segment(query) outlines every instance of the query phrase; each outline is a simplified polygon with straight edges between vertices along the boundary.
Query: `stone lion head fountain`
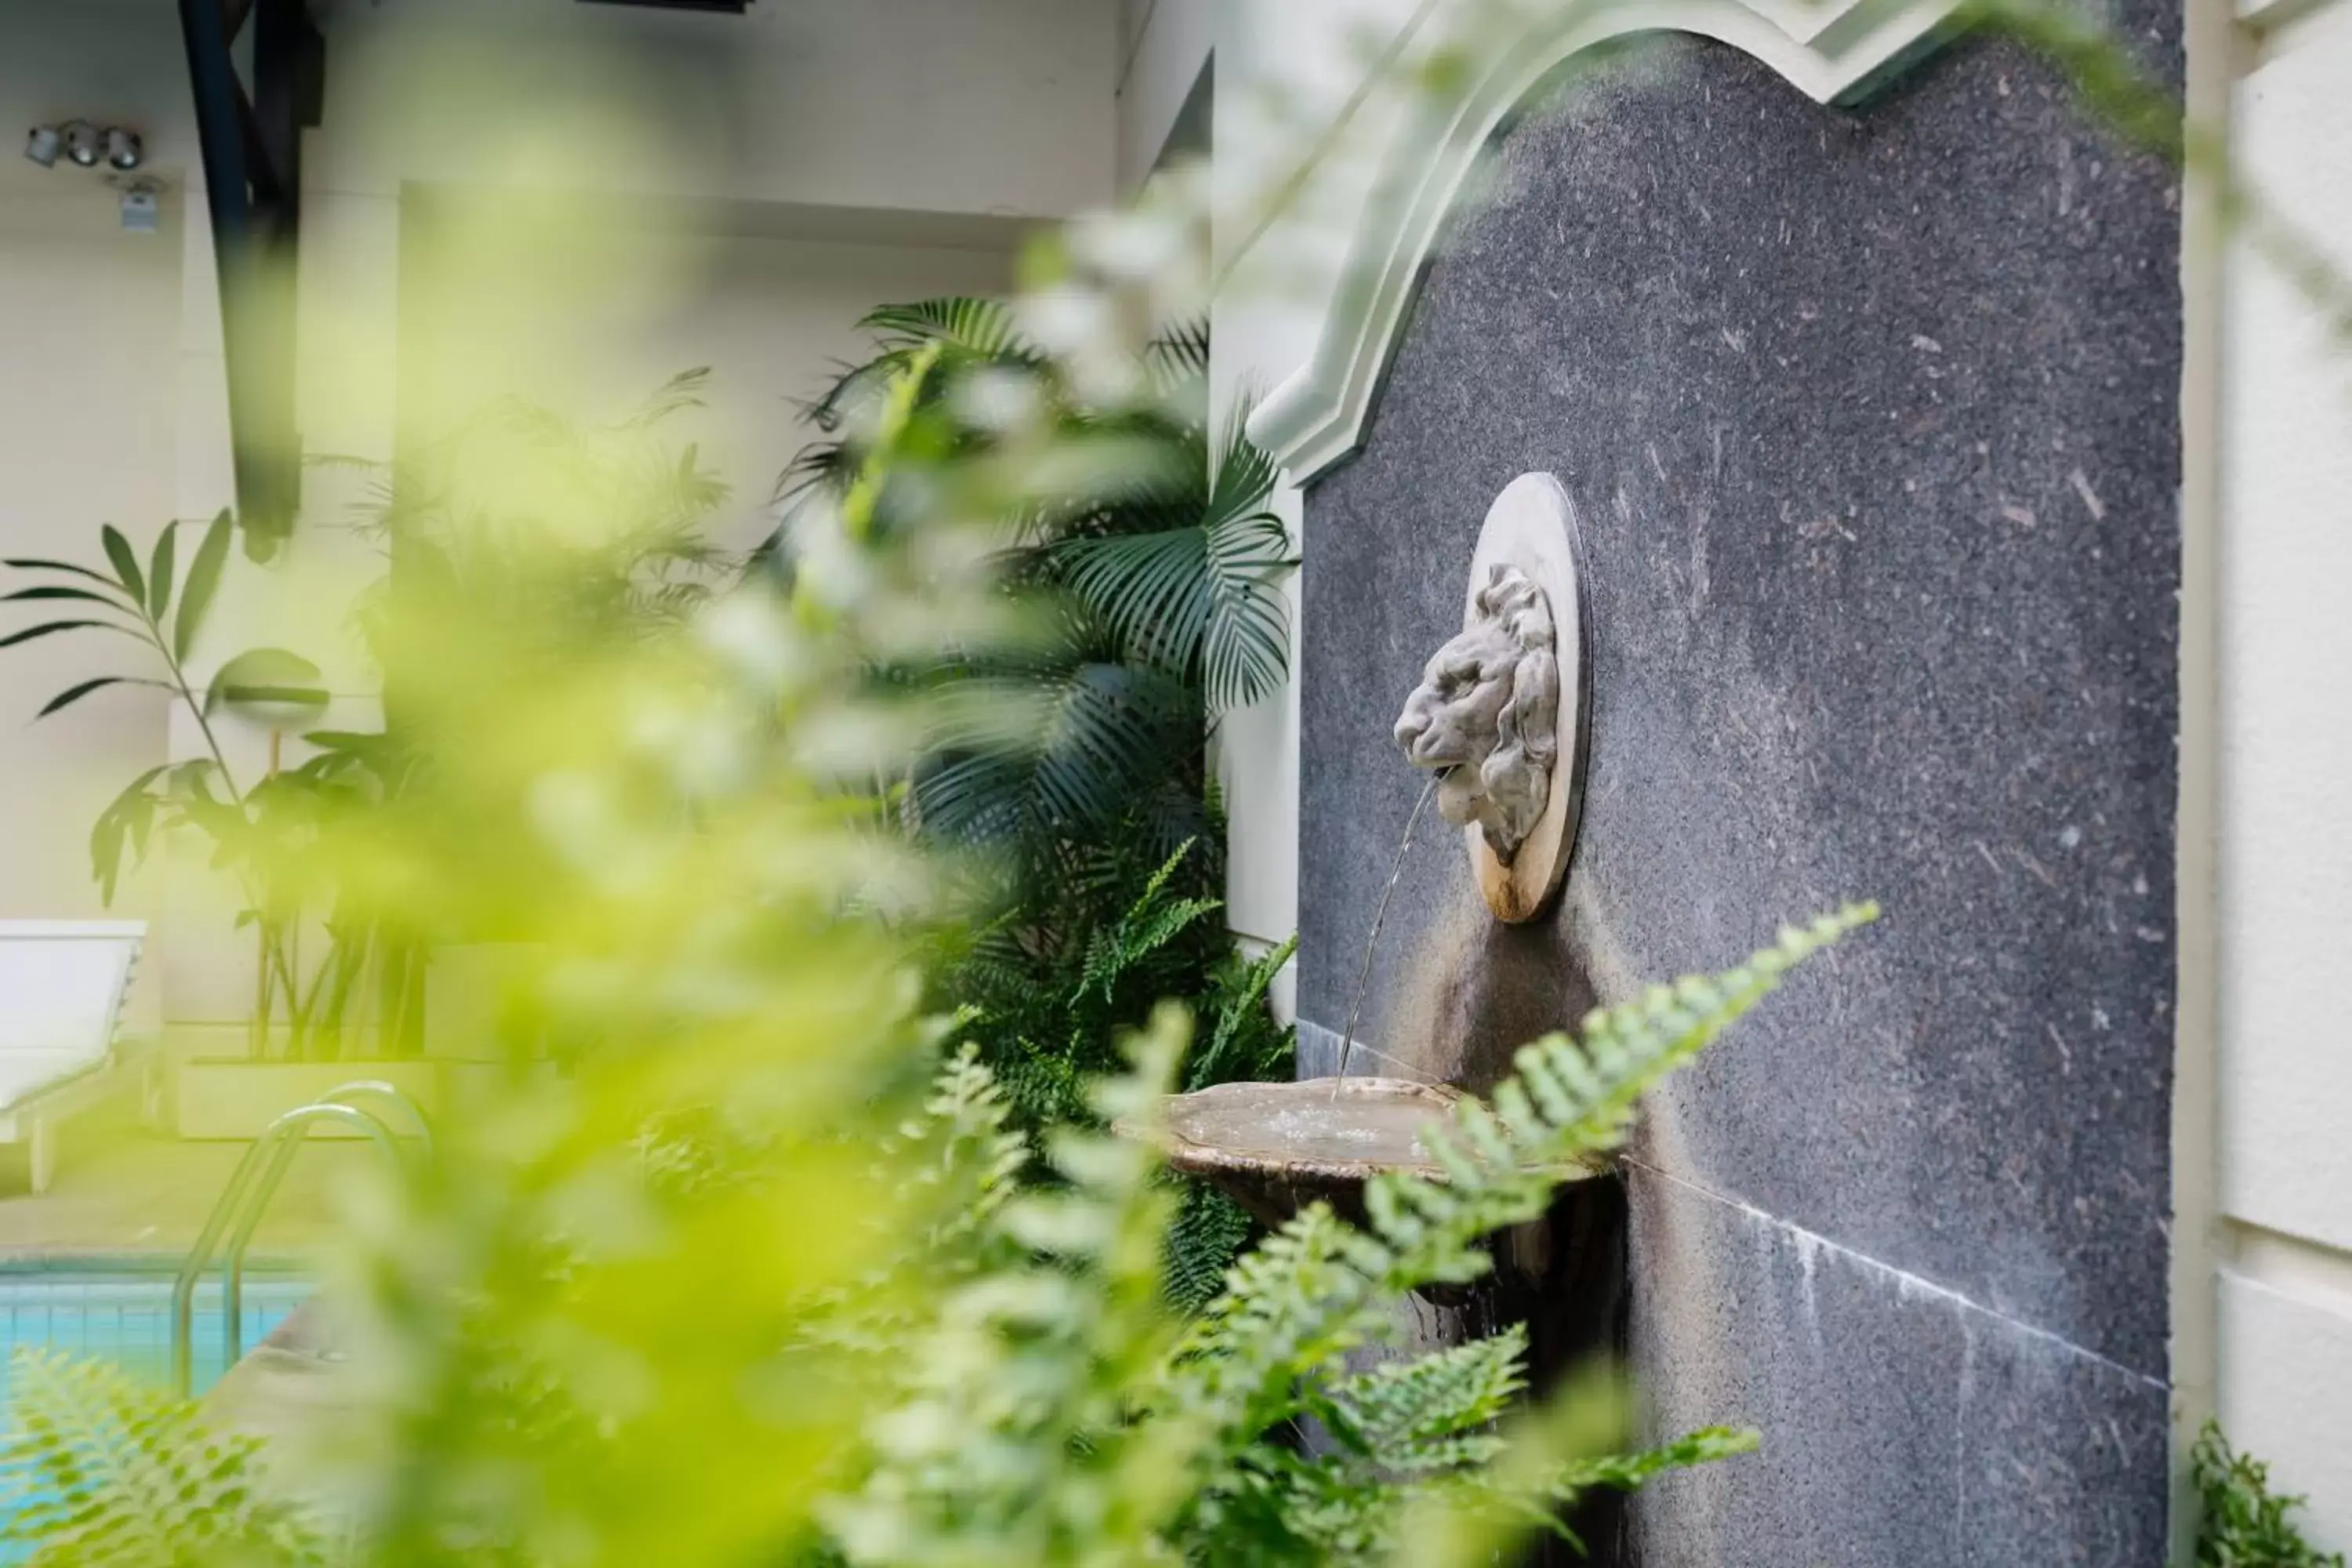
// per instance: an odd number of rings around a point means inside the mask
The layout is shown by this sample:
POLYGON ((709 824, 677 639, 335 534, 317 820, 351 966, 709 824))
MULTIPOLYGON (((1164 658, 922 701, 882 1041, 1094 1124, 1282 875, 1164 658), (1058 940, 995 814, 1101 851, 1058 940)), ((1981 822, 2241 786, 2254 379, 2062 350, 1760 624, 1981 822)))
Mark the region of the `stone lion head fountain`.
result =
POLYGON ((1559 761, 1558 720, 1560 688, 1554 619, 1545 592, 1518 567, 1498 561, 1473 594, 1469 624, 1432 656, 1393 728, 1396 742, 1417 767, 1442 771, 1436 801, 1441 814, 1454 826, 1476 825, 1497 861, 1509 867, 1540 822, 1549 803, 1552 771, 1559 761))
MULTIPOLYGON (((1490 506, 1469 565, 1461 628, 1431 656, 1392 729, 1395 741, 1413 765, 1438 773, 1435 798, 1444 817, 1460 827, 1478 891, 1496 920, 1536 921, 1559 895, 1580 816, 1580 773, 1588 734, 1586 620, 1578 566, 1574 513, 1566 490, 1552 474, 1528 473, 1513 479, 1490 506)), ((1386 1170, 1444 1174, 1420 1140, 1424 1129, 1453 1115, 1463 1090, 1416 1078, 1348 1077, 1346 1057, 1356 1020, 1351 1009, 1337 1076, 1290 1083, 1223 1083, 1169 1099, 1157 1118, 1120 1122, 1122 1131, 1158 1143, 1176 1169, 1210 1180, 1269 1223, 1282 1223, 1307 1201, 1330 1202, 1345 1214, 1360 1214, 1364 1184, 1386 1170)), ((1386 898, 1370 914, 1363 973, 1369 974, 1386 898)), ((1393 1040, 1384 1058, 1411 1071, 1410 1043, 1393 1040)), ((1412 843, 1409 823, 1396 864, 1412 843)))

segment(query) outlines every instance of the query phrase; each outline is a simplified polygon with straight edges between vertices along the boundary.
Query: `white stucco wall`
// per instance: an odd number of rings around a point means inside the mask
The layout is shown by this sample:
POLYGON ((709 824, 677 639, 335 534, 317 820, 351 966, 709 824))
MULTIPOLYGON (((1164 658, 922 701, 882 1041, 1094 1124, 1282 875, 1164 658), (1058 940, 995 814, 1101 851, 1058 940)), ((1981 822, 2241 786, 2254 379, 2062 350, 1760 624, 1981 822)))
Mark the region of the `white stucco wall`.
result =
POLYGON ((525 125, 560 165, 565 140, 597 125, 625 127, 625 144, 598 146, 597 187, 759 201, 1058 216, 1109 198, 1117 137, 1110 89, 1118 40, 1114 0, 762 0, 743 15, 665 13, 562 0, 403 0, 398 5, 341 8, 331 29, 329 128, 313 144, 323 184, 377 189, 389 178, 436 181, 476 177, 481 150, 525 125))
MULTIPOLYGON (((0 121, 11 141, 0 163, 0 553, 82 559, 95 552, 99 525, 111 521, 143 548, 178 508, 182 381, 189 363, 183 264, 190 239, 173 185, 194 151, 173 13, 146 0, 91 0, 68 8, 0 0, 0 121), (144 132, 151 172, 166 184, 158 233, 123 232, 117 192, 103 174, 60 164, 47 171, 17 157, 15 141, 27 127, 79 117, 144 132)), ((34 727, 39 705, 71 683, 119 669, 131 645, 85 632, 0 650, 0 918, 87 918, 104 912, 88 868, 87 830, 106 799, 165 752, 162 693, 108 689, 34 727)), ((141 919, 156 913, 159 879, 149 875, 126 882, 113 912, 141 919)), ((150 968, 131 1001, 133 1022, 151 1022, 161 1002, 150 968)), ((68 616, 30 614, 31 606, 5 617, 5 630, 68 616)))
MULTIPOLYGON (((123 234, 114 193, 89 174, 34 183, 12 173, 0 180, 0 342, 10 370, 0 377, 0 544, 5 554, 86 561, 97 556, 100 524, 113 522, 143 551, 172 514, 181 258, 176 210, 161 233, 123 234)), ((87 860, 86 828, 105 801, 141 770, 163 760, 162 693, 145 689, 106 689, 34 726, 33 717, 47 700, 79 681, 131 668, 138 656, 132 645, 98 634, 74 632, 0 651, 0 918, 90 917, 102 912, 87 860)), ((7 629, 42 620, 83 618, 74 603, 14 606, 7 629)), ((35 581, 6 574, 11 588, 35 581)))
MULTIPOLYGON (((2231 249, 2223 291, 2219 606, 2218 1192, 2218 1410, 2234 1442, 2273 1463, 2278 1483, 2312 1498, 2311 1533, 2325 1548, 2352 1550, 2352 1055, 2336 982, 2352 936, 2352 822, 2342 784, 2352 773, 2352 533, 2344 517, 2352 485, 2352 365, 2344 344, 2328 342, 2318 310, 2243 239, 2231 249)), ((2336 4, 2275 28, 2258 12, 2242 31, 2244 63, 2235 91, 2235 154, 2275 211, 2305 229, 2343 268, 2352 257, 2352 7, 2336 4)))

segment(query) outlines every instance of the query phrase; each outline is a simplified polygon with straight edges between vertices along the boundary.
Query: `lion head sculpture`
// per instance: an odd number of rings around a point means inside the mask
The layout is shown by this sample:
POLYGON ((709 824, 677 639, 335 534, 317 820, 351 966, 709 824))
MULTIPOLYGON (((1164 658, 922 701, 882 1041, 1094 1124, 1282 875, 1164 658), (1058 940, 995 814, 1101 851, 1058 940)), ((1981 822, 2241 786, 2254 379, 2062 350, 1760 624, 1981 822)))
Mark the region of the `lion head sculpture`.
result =
POLYGON ((1549 803, 1551 773, 1558 758, 1557 720, 1559 692, 1553 616, 1543 590, 1517 568, 1497 563, 1473 598, 1471 623, 1428 660, 1422 684, 1411 694, 1394 728, 1394 739, 1414 765, 1443 773, 1437 799, 1442 815, 1457 826, 1476 822, 1496 858, 1508 866, 1540 820, 1549 803))

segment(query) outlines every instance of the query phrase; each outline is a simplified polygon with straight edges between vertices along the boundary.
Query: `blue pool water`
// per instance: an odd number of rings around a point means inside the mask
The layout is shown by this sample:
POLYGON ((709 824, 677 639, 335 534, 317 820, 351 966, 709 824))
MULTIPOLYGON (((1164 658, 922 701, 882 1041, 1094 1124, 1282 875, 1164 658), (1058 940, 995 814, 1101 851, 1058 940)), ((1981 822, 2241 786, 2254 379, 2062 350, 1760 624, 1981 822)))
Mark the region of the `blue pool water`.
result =
MULTIPOLYGON (((163 1386, 170 1380, 172 1274, 167 1269, 145 1264, 0 1272, 0 1423, 7 1419, 9 1363, 18 1347, 46 1347, 112 1360, 163 1386)), ((248 1272, 242 1291, 243 1343, 248 1349, 260 1342, 310 1291, 307 1282, 282 1274, 248 1272)), ((200 1284, 194 1302, 193 1380, 199 1394, 221 1376, 224 1354, 221 1291, 216 1275, 200 1284)), ((0 1545, 0 1563, 20 1562, 23 1557, 0 1545)))

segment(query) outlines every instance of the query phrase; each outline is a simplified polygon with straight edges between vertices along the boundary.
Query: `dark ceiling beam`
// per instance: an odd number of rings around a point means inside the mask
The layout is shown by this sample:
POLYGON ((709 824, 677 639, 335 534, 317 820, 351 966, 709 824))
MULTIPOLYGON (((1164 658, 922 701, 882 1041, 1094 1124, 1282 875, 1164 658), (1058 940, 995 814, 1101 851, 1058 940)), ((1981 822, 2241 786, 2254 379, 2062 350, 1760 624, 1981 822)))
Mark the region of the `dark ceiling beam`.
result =
POLYGON ((178 0, 212 226, 223 320, 238 514, 248 553, 266 559, 290 531, 299 497, 299 451, 295 418, 294 274, 300 217, 302 129, 319 123, 323 98, 323 41, 309 16, 306 0, 178 0), (231 43, 249 19, 252 24, 253 89, 249 94, 236 71, 231 43))

